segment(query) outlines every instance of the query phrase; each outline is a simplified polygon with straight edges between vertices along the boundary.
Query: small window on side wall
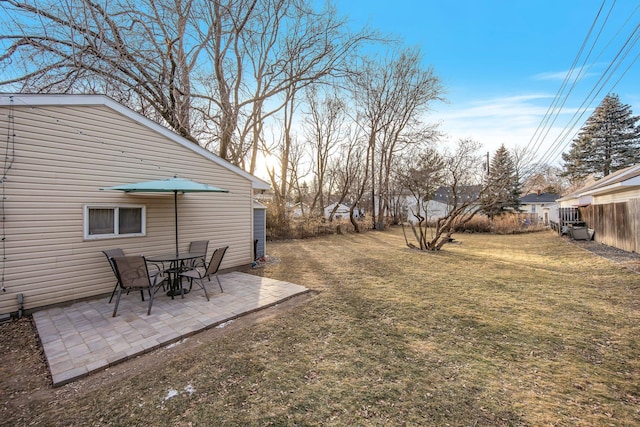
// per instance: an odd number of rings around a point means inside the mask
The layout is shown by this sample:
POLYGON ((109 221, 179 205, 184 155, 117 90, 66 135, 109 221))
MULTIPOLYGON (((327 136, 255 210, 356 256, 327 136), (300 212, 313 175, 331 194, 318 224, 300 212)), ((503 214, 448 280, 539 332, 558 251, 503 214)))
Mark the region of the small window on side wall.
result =
POLYGON ((119 205, 115 206, 111 205, 107 206, 101 205, 86 205, 84 208, 84 239, 96 239, 120 237, 143 236, 146 234, 146 211, 145 206, 137 205, 119 205))

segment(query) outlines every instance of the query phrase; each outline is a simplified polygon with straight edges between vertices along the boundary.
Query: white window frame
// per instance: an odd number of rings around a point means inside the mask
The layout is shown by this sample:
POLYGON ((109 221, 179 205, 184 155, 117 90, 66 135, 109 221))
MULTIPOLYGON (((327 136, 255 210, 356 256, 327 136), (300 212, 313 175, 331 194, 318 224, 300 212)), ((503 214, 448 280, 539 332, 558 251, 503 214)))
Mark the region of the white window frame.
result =
POLYGON ((89 205, 84 205, 84 240, 107 239, 114 238, 137 237, 146 235, 146 205, 119 204, 115 205, 111 204, 106 205, 102 204, 91 204, 89 205), (89 235, 89 213, 90 209, 114 209, 114 233, 106 234, 97 234, 89 235), (142 210, 141 215, 141 232, 139 233, 119 234, 119 214, 118 210, 121 208, 138 208, 142 210))

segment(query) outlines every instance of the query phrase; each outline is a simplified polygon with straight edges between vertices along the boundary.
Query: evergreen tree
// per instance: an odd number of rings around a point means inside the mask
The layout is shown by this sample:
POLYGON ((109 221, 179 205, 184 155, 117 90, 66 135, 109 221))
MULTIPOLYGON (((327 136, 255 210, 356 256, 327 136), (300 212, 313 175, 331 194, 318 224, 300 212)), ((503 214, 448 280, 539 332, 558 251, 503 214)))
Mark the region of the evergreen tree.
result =
POLYGON ((562 153, 562 158, 564 162, 564 170, 561 174, 561 176, 567 177, 572 184, 580 181, 593 172, 592 167, 589 163, 586 155, 592 151, 591 143, 591 138, 584 134, 579 134, 577 138, 573 140, 568 153, 562 153))
POLYGON ((488 175, 487 174, 486 188, 481 201, 483 212, 492 218, 509 210, 518 210, 520 205, 519 199, 521 192, 521 185, 514 160, 510 152, 502 145, 495 153, 490 164, 488 175))
POLYGON ((636 125, 640 117, 633 115, 630 105, 622 104, 616 94, 606 96, 602 102, 587 120, 572 143, 568 153, 563 153, 564 169, 563 175, 569 178, 573 182, 592 174, 598 177, 602 177, 616 171, 640 162, 640 126, 636 125))

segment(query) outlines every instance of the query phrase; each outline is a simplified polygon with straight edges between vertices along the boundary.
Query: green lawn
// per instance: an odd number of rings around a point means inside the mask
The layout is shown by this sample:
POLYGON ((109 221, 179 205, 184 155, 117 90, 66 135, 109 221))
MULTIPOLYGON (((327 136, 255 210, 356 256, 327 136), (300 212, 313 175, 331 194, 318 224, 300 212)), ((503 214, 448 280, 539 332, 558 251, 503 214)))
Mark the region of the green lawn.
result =
POLYGON ((400 228, 385 232, 373 232, 268 244, 268 254, 281 260, 255 272, 306 286, 318 293, 313 299, 275 316, 202 341, 192 352, 167 352, 163 363, 176 369, 153 366, 122 379, 74 393, 73 383, 57 393, 55 399, 32 407, 34 423, 72 425, 317 426, 378 426, 421 425, 484 426, 507 425, 549 426, 640 425, 640 275, 569 244, 551 232, 503 236, 468 234, 454 236, 463 243, 448 245, 439 253, 422 253, 406 249, 400 228), (165 400, 169 389, 179 390, 178 396, 165 400))

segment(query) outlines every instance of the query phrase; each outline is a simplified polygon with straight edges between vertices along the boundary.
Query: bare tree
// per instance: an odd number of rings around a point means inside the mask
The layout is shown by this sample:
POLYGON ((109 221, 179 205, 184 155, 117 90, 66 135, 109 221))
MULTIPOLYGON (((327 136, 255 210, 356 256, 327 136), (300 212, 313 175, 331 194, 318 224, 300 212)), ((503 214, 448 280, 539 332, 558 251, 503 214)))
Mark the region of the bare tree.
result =
POLYGON ((215 122, 219 131, 213 138, 218 138, 219 155, 245 168, 247 160, 249 172, 255 172, 258 150, 262 144, 261 139, 264 121, 276 114, 286 115, 291 113, 291 104, 286 112, 285 107, 298 92, 307 86, 318 83, 328 76, 339 78, 345 74, 347 57, 356 53, 361 45, 376 38, 375 33, 367 30, 352 34, 347 30, 346 21, 338 18, 335 9, 328 5, 322 10, 317 12, 304 0, 228 0, 224 2, 208 2, 208 25, 214 28, 214 42, 206 49, 214 65, 215 84, 210 84, 206 98, 207 108, 203 113, 215 122))
POLYGON ((244 49, 241 43, 241 36, 250 25, 250 20, 260 13, 256 10, 257 0, 240 0, 236 1, 216 1, 206 2, 202 8, 207 25, 204 30, 213 32, 212 43, 205 46, 213 65, 213 78, 206 83, 216 83, 206 87, 210 90, 206 98, 208 108, 214 106, 213 112, 210 108, 204 111, 205 117, 211 118, 217 125, 217 133, 213 136, 217 138, 220 157, 230 160, 235 164, 239 164, 239 158, 231 159, 230 152, 234 137, 236 133, 242 100, 241 95, 245 76, 244 65, 244 49))
POLYGON ((570 186, 567 178, 562 176, 563 171, 561 167, 544 164, 542 165, 536 165, 530 173, 525 177, 523 184, 523 194, 527 194, 531 192, 539 191, 547 193, 551 193, 560 195, 570 186))
POLYGON ((306 90, 306 105, 308 109, 302 122, 306 141, 313 161, 313 171, 316 190, 311 201, 310 210, 322 212, 325 204, 329 202, 327 196, 330 191, 331 185, 329 184, 329 192, 325 186, 329 166, 332 157, 336 155, 337 148, 346 137, 346 121, 345 104, 336 93, 320 94, 316 85, 306 90))
POLYGON ((345 74, 345 59, 356 53, 361 45, 376 38, 368 29, 353 34, 330 6, 316 13, 307 0, 121 0, 112 2, 35 0, 7 0, 0 3, 3 14, 0 41, 5 48, 0 55, 0 66, 7 76, 0 85, 30 92, 47 92, 104 93, 212 150, 217 149, 220 156, 240 166, 250 157, 249 168, 253 173, 265 118, 282 110, 294 85, 298 89, 329 76, 339 77, 345 74))
POLYGON ((338 155, 334 157, 332 164, 329 169, 329 174, 335 183, 336 193, 336 205, 330 215, 330 219, 332 219, 339 205, 348 199, 350 206, 350 221, 356 232, 360 232, 360 225, 358 221, 361 216, 361 210, 358 205, 358 201, 362 196, 362 194, 356 195, 359 187, 358 183, 363 176, 363 170, 361 166, 364 162, 364 152, 366 149, 361 140, 361 134, 357 127, 352 127, 344 137, 338 151, 338 155))
POLYGON ((200 59, 203 47, 211 41, 212 33, 203 32, 197 43, 190 42, 188 35, 193 29, 189 21, 193 5, 193 0, 155 1, 151 0, 99 3, 89 0, 66 2, 40 0, 27 1, 5 0, 0 6, 7 14, 0 40, 7 46, 0 58, 0 65, 7 76, 0 84, 6 87, 15 87, 24 92, 74 92, 105 93, 157 121, 165 123, 181 135, 195 142, 191 113, 192 87, 190 76, 200 59), (6 19, 13 19, 10 26, 6 19))
POLYGON ((410 243, 405 230, 405 241, 409 247, 430 251, 440 250, 446 243, 450 241, 458 226, 463 225, 472 219, 480 210, 479 199, 483 193, 481 167, 481 159, 478 155, 479 144, 471 140, 459 140, 455 152, 446 152, 441 155, 433 150, 428 150, 406 169, 402 176, 402 180, 407 189, 413 196, 416 208, 411 214, 417 219, 410 225, 417 244, 410 243), (439 187, 444 193, 448 206, 445 212, 435 218, 431 219, 428 214, 429 210, 428 204, 439 187))
MULTIPOLYGON (((274 190, 274 201, 278 218, 281 223, 285 223, 286 209, 286 204, 289 199, 290 192, 292 187, 290 182, 292 169, 297 171, 297 165, 292 163, 292 160, 299 160, 291 154, 296 150, 296 139, 292 132, 293 120, 296 104, 296 97, 295 99, 296 88, 292 87, 290 92, 287 97, 288 102, 285 105, 283 119, 281 136, 278 144, 269 151, 273 152, 277 152, 276 156, 279 160, 279 172, 277 175, 274 169, 269 172, 272 187, 274 190)), ((302 149, 297 152, 302 153, 302 149)))
POLYGON ((371 193, 371 214, 376 228, 380 229, 384 227, 383 217, 388 193, 389 179, 396 154, 406 144, 419 142, 433 134, 433 129, 422 122, 424 113, 428 111, 431 102, 439 99, 442 89, 432 70, 423 68, 421 53, 416 49, 406 49, 381 62, 366 61, 359 67, 359 71, 351 80, 357 108, 363 120, 363 125, 368 134, 367 169, 368 180, 367 184, 371 193))

